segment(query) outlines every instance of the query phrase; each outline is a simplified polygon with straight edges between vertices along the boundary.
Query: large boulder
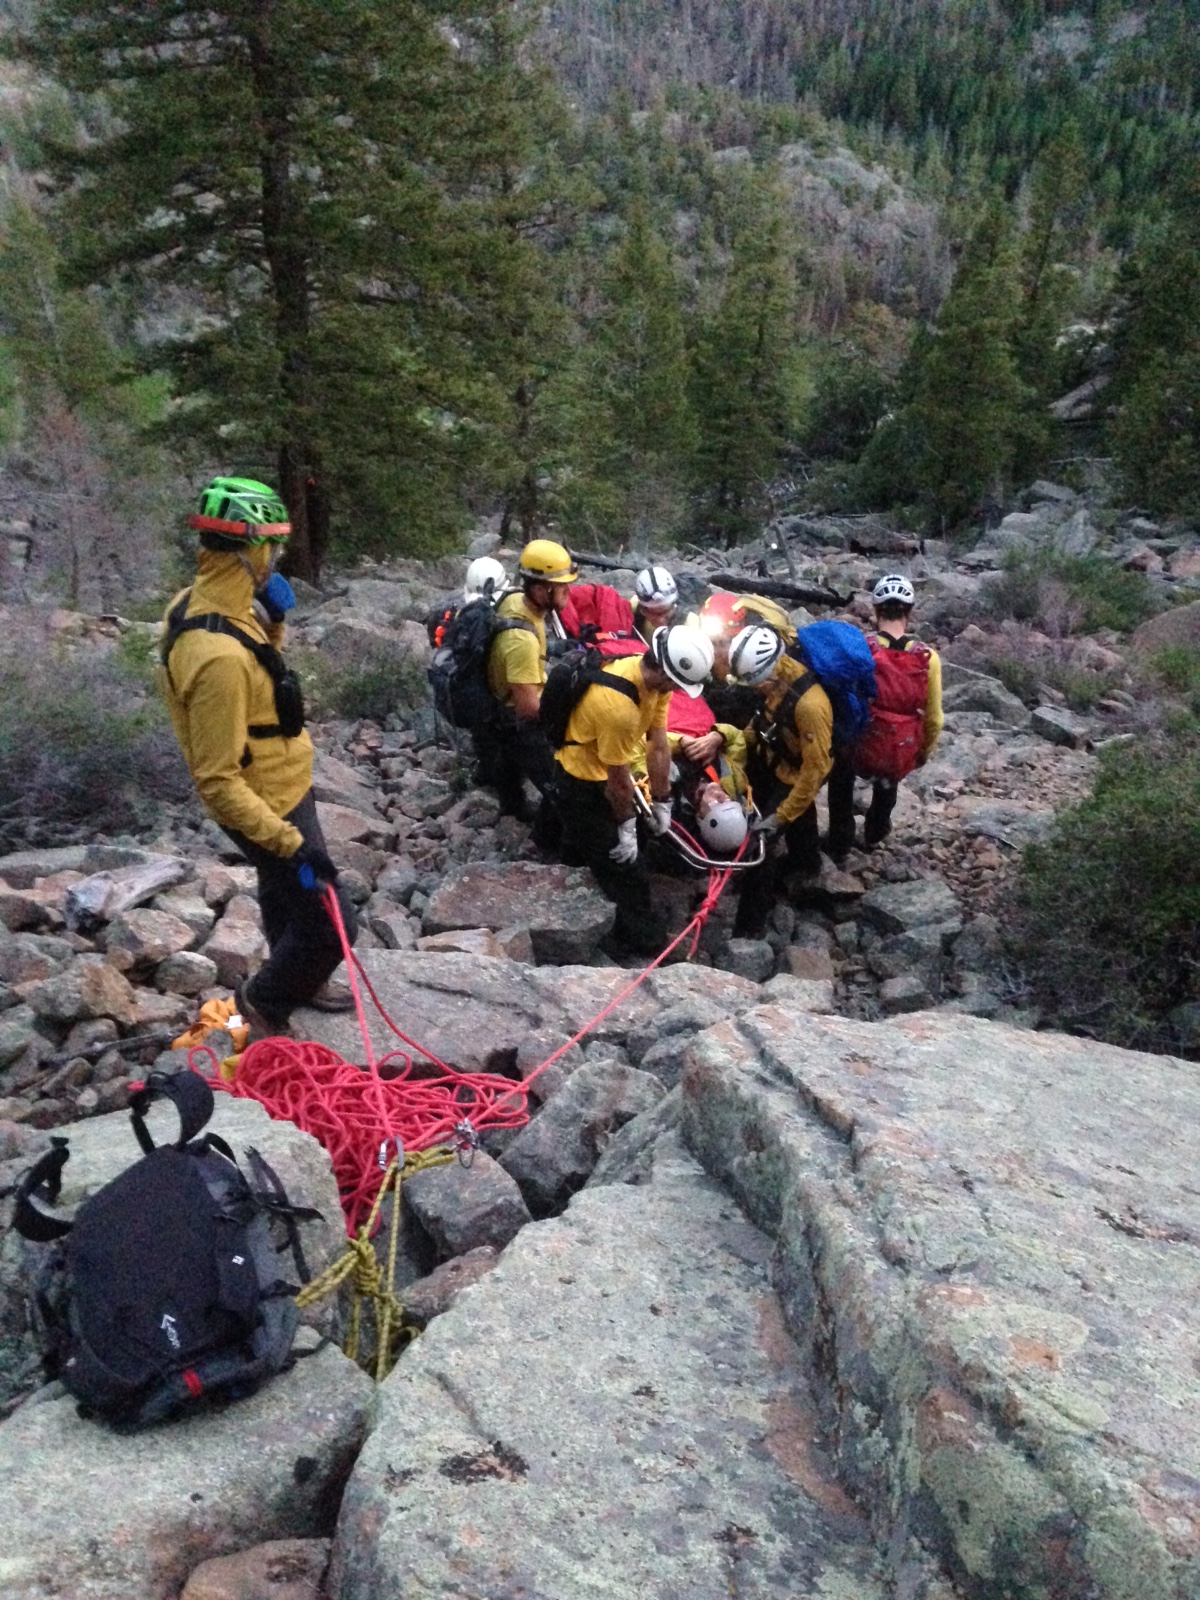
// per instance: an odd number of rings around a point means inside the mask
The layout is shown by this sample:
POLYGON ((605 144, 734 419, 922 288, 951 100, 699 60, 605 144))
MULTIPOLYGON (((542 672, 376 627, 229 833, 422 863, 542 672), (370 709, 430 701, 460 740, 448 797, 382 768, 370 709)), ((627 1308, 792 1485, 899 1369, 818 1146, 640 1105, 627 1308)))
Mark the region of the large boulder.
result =
POLYGON ((864 895, 858 904, 861 915, 883 933, 894 934, 938 924, 961 923, 961 907, 957 897, 944 880, 938 877, 929 877, 906 882, 881 884, 864 895))
POLYGON ((533 1214, 543 1217, 560 1207, 586 1182, 612 1135, 637 1115, 652 1108, 665 1096, 665 1084, 649 1073, 612 1061, 593 1061, 577 1069, 541 1111, 506 1148, 501 1164, 516 1180, 533 1214))
POLYGON ((808 1350, 844 1480, 886 1541, 915 1530, 962 1581, 964 1592, 982 1597, 1192 1600, 1200 1547, 1196 1484, 1200 1483, 1193 1307, 1200 1292, 1200 1210, 1194 1180, 1200 1153, 1200 1074, 1195 1065, 1048 1033, 1023 1032, 963 1015, 921 1014, 876 1025, 762 1006, 695 1039, 683 1077, 683 1137, 777 1241, 775 1268, 790 1326, 808 1350))
POLYGON ((498 864, 472 863, 449 872, 434 892, 423 917, 428 934, 482 927, 496 930, 518 925, 528 928, 536 961, 547 965, 585 962, 614 924, 615 909, 586 870, 520 861, 498 864))
POLYGON ((1165 611, 1143 623, 1131 634, 1129 642, 1130 650, 1136 655, 1144 658, 1169 647, 1184 646, 1200 653, 1200 600, 1165 611))
POLYGON ((953 664, 947 663, 946 680, 943 696, 943 707, 946 712, 984 712, 994 717, 996 721, 1011 727, 1023 727, 1029 723, 1029 710, 1019 698, 1013 694, 997 679, 962 668, 950 669, 953 664))
POLYGON ((80 1418, 75 1401, 55 1386, 29 1400, 0 1426, 0 1508, 5 1532, 0 1561, 0 1594, 15 1600, 174 1600, 198 1563, 271 1539, 312 1538, 330 1534, 331 1512, 369 1425, 375 1386, 363 1372, 331 1345, 271 1381, 258 1393, 218 1411, 129 1436, 80 1418))
POLYGON ((879 1600, 886 1590, 864 1519, 822 1466, 810 1393, 770 1292, 767 1242, 677 1148, 646 1187, 605 1186, 578 1195, 563 1218, 525 1228, 490 1274, 470 1288, 410 1347, 380 1391, 379 1419, 356 1466, 342 1506, 328 1588, 332 1600, 443 1600, 447 1597, 686 1600, 815 1596, 879 1600))
POLYGON ((84 954, 64 970, 32 986, 26 994, 27 1001, 37 1015, 53 1022, 73 1022, 81 1019, 107 1017, 125 1026, 131 1026, 135 1019, 135 1001, 133 989, 121 973, 101 956, 84 954))

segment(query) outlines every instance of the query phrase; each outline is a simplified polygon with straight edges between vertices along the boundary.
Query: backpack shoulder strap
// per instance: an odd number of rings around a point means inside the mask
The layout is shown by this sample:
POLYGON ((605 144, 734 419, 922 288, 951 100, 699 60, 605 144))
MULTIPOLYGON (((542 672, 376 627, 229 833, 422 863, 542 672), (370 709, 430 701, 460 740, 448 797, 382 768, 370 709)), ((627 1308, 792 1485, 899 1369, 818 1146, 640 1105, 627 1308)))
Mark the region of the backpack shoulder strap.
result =
POLYGON ((211 1117, 214 1107, 212 1088, 198 1073, 185 1069, 174 1074, 151 1073, 142 1087, 133 1094, 130 1102, 132 1123, 137 1140, 143 1152, 149 1154, 156 1148, 145 1124, 145 1113, 155 1100, 166 1098, 173 1102, 179 1114, 181 1133, 175 1147, 181 1149, 199 1135, 211 1117))
POLYGON ((61 1174, 70 1156, 66 1138, 52 1137, 52 1149, 43 1155, 21 1180, 17 1189, 12 1225, 18 1234, 31 1242, 44 1243, 62 1238, 71 1231, 72 1222, 49 1216, 32 1203, 35 1198, 44 1199, 53 1206, 61 1192, 61 1174))
POLYGON ((636 705, 640 705, 640 695, 635 685, 621 676, 602 669, 595 676, 596 685, 616 690, 626 696, 636 705))
POLYGON ((494 623, 493 628, 494 635, 506 631, 519 630, 537 634, 533 624, 526 620, 513 618, 497 618, 494 623))

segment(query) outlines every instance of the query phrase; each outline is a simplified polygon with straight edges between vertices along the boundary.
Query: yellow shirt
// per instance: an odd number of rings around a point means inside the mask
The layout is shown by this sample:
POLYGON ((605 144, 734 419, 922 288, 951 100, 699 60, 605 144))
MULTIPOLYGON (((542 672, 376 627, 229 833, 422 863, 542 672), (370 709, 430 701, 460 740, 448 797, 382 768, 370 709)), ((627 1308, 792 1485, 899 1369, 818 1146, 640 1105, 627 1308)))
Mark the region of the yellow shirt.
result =
MULTIPOLYGON (((926 645, 929 652, 928 682, 924 721, 924 733, 921 754, 922 763, 928 759, 936 746, 944 725, 944 715, 942 701, 942 667, 938 653, 926 645)), ((881 632, 872 636, 881 648, 898 648, 895 642, 881 632)), ((923 642, 907 636, 902 647, 906 651, 923 642)))
MULTIPOLYGON (((206 810, 218 824, 235 830, 276 855, 291 856, 303 842, 298 829, 282 820, 311 788, 313 751, 307 730, 294 737, 249 738, 248 726, 277 724, 272 678, 242 644, 228 635, 198 630, 180 634, 169 657, 169 672, 160 668, 160 682, 180 746, 206 810)), ((253 613, 253 580, 235 555, 202 550, 186 615, 220 612, 255 640, 279 646, 283 629, 264 630, 253 613)))
MULTIPOLYGON (((775 777, 790 786, 790 792, 776 808, 780 822, 785 825, 797 819, 809 808, 832 768, 832 743, 833 721, 832 707, 824 688, 814 682, 798 699, 790 726, 780 725, 780 738, 773 752, 763 752, 775 777)), ((773 720, 791 687, 807 671, 802 664, 784 655, 776 665, 764 702, 765 711, 773 720)), ((747 729, 747 740, 761 750, 762 742, 751 729, 747 729)))
POLYGON ((630 766, 644 751, 644 739, 651 729, 666 728, 671 694, 651 692, 643 684, 641 670, 643 655, 605 660, 604 672, 626 679, 638 689, 639 697, 637 705, 621 691, 604 687, 602 683, 587 689, 571 716, 567 729, 567 742, 555 756, 567 773, 583 780, 606 782, 609 767, 630 766))
POLYGON ((487 667, 488 683, 492 693, 502 704, 511 704, 510 686, 514 684, 541 687, 546 681, 546 635, 543 618, 527 603, 523 593, 519 592, 503 597, 495 610, 500 619, 527 622, 534 632, 524 629, 507 629, 497 635, 492 644, 487 667))

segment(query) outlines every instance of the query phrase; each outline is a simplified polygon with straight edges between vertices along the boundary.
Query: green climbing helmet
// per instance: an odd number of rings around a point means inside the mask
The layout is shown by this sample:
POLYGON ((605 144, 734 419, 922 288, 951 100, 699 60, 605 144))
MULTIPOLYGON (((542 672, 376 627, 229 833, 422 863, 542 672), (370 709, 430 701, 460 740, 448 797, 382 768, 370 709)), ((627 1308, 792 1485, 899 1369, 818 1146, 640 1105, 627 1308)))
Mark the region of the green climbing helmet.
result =
POLYGON ((247 478, 215 477, 202 492, 199 513, 188 517, 189 526, 252 543, 283 541, 289 536, 291 529, 286 506, 278 494, 265 483, 247 478))

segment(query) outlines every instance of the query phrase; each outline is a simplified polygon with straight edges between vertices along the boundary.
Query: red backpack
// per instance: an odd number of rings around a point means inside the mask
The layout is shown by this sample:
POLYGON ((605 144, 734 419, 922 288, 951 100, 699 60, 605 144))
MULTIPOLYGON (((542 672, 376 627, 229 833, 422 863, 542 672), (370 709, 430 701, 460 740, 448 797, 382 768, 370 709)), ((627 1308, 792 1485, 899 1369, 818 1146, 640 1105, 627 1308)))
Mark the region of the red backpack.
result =
POLYGON ((572 586, 567 603, 559 616, 568 635, 598 649, 603 656, 612 657, 645 653, 646 645, 635 632, 633 612, 630 603, 612 587, 598 584, 577 584, 572 586))
POLYGON ((926 646, 913 642, 906 648, 890 648, 871 637, 869 643, 874 662, 878 692, 871 704, 868 724, 852 751, 853 770, 861 777, 901 780, 916 768, 923 744, 931 652, 926 646))

